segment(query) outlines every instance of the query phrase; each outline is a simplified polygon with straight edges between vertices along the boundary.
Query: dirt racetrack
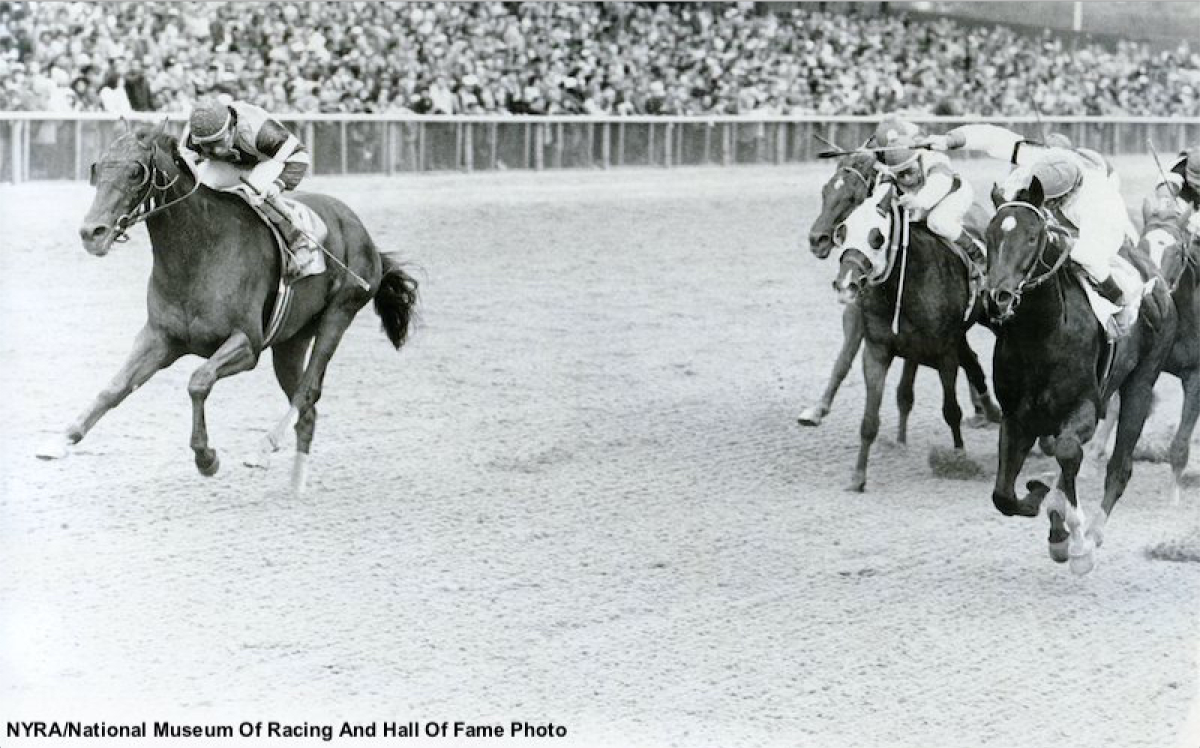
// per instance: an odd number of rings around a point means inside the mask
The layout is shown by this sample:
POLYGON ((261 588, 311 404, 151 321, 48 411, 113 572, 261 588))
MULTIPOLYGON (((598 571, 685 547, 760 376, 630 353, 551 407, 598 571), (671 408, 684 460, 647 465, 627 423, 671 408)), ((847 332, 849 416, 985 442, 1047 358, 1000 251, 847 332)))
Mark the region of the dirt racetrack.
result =
MULTIPOLYGON (((319 411, 309 495, 290 497, 286 456, 264 473, 239 464, 286 406, 267 364, 216 385, 207 420, 224 465, 215 479, 200 478, 192 464, 187 378, 200 361, 187 358, 159 375, 103 420, 66 461, 33 459, 37 441, 71 420, 117 369, 144 317, 144 286, 150 263, 145 229, 103 261, 84 254, 75 232, 92 194, 84 184, 0 186, 0 341, 4 398, 0 432, 0 702, 7 719, 240 721, 437 720, 556 722, 570 731, 553 745, 624 746, 1184 747, 1200 746, 1197 718, 1200 565, 1149 560, 1145 549, 1197 526, 1200 495, 1171 506, 1167 465, 1139 463, 1091 575, 1078 579, 1046 555, 1046 521, 1002 518, 990 504, 997 431, 969 430, 968 450, 985 468, 980 480, 941 480, 930 473, 928 450, 949 444, 933 373, 921 373, 908 448, 896 447, 891 384, 865 495, 843 492, 857 447, 863 388, 857 364, 824 426, 803 430, 794 416, 818 396, 842 336, 831 261, 817 262, 802 245, 830 167, 655 170, 311 179, 311 188, 337 195, 359 211, 382 247, 399 252, 422 283, 422 321, 407 349, 393 353, 369 310, 360 315, 333 362, 319 411)), ((1165 378, 1150 437, 1170 431, 1178 415, 1177 382, 1165 378)), ((1121 161, 1129 198, 1143 194, 1154 172, 1149 158, 1121 161)), ((973 165, 969 171, 980 195, 1002 167, 973 165)), ((971 333, 990 373, 990 334, 971 333)), ((1092 474, 1082 489, 1095 502, 1101 480, 1092 474)), ((1031 461, 1026 476, 1050 469, 1045 459, 1031 461)))

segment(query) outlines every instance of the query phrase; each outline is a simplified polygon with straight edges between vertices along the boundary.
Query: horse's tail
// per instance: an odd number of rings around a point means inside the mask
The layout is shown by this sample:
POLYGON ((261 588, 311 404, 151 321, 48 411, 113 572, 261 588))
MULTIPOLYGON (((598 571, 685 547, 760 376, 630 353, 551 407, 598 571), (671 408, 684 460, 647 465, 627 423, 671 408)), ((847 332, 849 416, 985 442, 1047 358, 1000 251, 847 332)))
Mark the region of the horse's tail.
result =
POLYGON ((415 315, 418 285, 417 281, 403 270, 399 262, 387 255, 382 255, 383 273, 379 289, 374 299, 374 307, 381 320, 383 328, 388 338, 395 348, 399 349, 406 341, 411 323, 415 315))

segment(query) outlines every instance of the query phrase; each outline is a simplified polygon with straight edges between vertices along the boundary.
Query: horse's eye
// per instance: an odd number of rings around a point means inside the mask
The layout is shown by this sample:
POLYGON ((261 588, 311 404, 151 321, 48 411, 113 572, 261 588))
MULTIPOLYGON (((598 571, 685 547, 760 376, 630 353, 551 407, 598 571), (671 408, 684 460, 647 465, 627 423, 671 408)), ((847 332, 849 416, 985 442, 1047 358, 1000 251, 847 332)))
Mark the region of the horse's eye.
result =
POLYGON ((141 175, 141 166, 136 164, 127 169, 127 179, 131 182, 135 182, 139 180, 141 175))
POLYGON ((868 238, 868 242, 872 249, 879 250, 883 245, 885 240, 881 231, 874 227, 870 232, 868 238))

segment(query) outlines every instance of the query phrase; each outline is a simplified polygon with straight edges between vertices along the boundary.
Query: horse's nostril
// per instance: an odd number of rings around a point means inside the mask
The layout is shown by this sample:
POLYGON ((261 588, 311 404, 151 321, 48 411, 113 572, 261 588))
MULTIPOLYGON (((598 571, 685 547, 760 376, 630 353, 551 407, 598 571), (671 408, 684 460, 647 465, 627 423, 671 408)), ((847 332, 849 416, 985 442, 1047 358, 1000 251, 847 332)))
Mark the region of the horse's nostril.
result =
POLYGON ((80 229, 80 235, 85 240, 98 240, 107 232, 108 227, 102 224, 98 224, 93 226, 85 226, 80 229))

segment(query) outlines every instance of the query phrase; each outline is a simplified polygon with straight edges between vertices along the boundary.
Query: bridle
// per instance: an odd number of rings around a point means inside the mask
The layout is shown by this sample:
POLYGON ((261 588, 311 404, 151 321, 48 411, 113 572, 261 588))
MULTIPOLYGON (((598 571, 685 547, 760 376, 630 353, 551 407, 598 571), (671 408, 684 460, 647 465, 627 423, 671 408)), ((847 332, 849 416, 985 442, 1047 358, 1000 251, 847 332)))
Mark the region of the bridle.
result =
POLYGON ((873 173, 870 179, 859 171, 859 170, 848 164, 839 164, 838 169, 836 173, 845 172, 851 174, 863 183, 866 190, 867 195, 871 194, 878 179, 878 172, 873 173))
POLYGON ((168 176, 157 164, 158 147, 157 142, 152 148, 148 164, 138 160, 105 161, 93 163, 90 168, 89 183, 97 187, 99 174, 106 168, 122 167, 132 164, 137 166, 140 173, 139 180, 134 190, 141 193, 130 212, 120 215, 116 220, 114 242, 123 242, 129 239, 127 232, 132 227, 154 215, 170 208, 192 196, 200 186, 199 179, 187 194, 173 201, 163 202, 164 195, 178 182, 182 175, 178 173, 168 181, 168 176))
POLYGON ((1025 201, 1011 201, 1001 204, 997 209, 997 217, 1005 208, 1018 207, 1033 211, 1040 218, 1039 242, 1034 261, 1030 263, 1017 287, 1012 291, 1013 297, 1011 308, 1015 309, 1019 305, 1022 294, 1027 290, 1038 287, 1056 275, 1069 257, 1069 252, 1065 247, 1051 264, 1045 260, 1045 254, 1048 247, 1056 243, 1052 239, 1052 233, 1064 238, 1069 236, 1067 229, 1057 224, 1048 211, 1025 201), (1038 273, 1039 268, 1045 268, 1044 272, 1038 273))

